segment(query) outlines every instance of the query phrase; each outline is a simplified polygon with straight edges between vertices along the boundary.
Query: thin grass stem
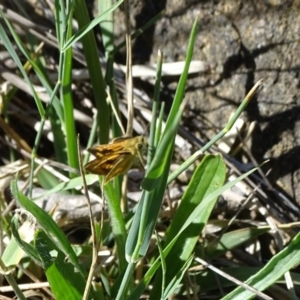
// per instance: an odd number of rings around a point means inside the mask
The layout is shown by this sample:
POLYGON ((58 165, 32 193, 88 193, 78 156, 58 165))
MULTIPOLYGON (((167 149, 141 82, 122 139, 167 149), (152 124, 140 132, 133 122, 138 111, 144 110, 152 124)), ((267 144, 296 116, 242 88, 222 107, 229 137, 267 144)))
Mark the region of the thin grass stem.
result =
POLYGON ((249 102, 263 82, 263 79, 262 79, 258 81, 248 93, 237 110, 233 116, 222 130, 212 139, 203 147, 199 150, 197 151, 188 159, 177 169, 172 173, 169 175, 168 180, 168 185, 171 182, 199 158, 206 151, 214 144, 226 134, 232 127, 241 114, 245 109, 249 102))

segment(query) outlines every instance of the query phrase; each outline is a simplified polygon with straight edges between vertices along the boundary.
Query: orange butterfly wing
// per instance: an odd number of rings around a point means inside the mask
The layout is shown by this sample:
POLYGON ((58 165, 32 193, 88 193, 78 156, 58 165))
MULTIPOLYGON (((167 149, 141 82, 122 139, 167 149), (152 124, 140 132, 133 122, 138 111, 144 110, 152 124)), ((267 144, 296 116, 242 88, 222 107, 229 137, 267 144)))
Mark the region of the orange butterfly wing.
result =
POLYGON ((95 156, 95 159, 91 161, 85 165, 85 169, 90 172, 99 175, 105 175, 105 183, 117 176, 125 173, 131 168, 134 162, 137 155, 142 147, 146 145, 146 141, 144 137, 139 136, 134 138, 130 137, 122 137, 116 138, 109 144, 99 145, 88 149, 89 152, 95 156))
POLYGON ((118 158, 120 155, 116 153, 109 156, 100 157, 95 155, 97 157, 96 158, 85 165, 85 169, 92 173, 100 175, 107 175, 112 168, 115 162, 118 158))
POLYGON ((121 175, 125 173, 131 168, 133 161, 134 155, 130 154, 123 154, 119 156, 119 157, 115 162, 112 168, 109 172, 105 178, 105 183, 109 182, 111 180, 115 177, 121 175))

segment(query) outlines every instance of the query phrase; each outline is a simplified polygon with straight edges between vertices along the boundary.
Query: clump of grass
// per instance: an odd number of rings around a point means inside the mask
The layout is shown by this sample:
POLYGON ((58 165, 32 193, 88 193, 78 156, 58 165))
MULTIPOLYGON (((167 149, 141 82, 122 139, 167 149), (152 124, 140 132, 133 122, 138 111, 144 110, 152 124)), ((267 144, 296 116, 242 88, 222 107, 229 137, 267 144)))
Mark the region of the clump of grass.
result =
MULTIPOLYGON (((89 147, 96 142, 108 143, 110 131, 114 137, 121 135, 119 102, 113 77, 114 72, 113 65, 115 53, 112 14, 122 1, 101 8, 105 12, 90 22, 84 1, 77 1, 74 6, 62 1, 56 1, 53 10, 56 32, 55 45, 59 51, 57 81, 51 82, 43 55, 39 50, 33 58, 29 49, 37 46, 33 33, 28 40, 31 44, 25 43, 9 20, 4 10, 0 10, 4 24, 0 26, 0 34, 2 42, 18 67, 19 75, 29 87, 29 92, 34 100, 39 116, 39 124, 32 149, 7 127, 6 136, 16 142, 23 154, 29 154, 29 192, 26 196, 18 186, 18 175, 11 183, 12 195, 27 213, 27 219, 22 225, 18 215, 2 216, 1 225, 4 229, 2 233, 9 241, 0 260, 2 274, 20 300, 26 298, 16 279, 14 269, 21 265, 20 272, 28 274, 25 270, 29 263, 45 274, 48 285, 44 293, 50 299, 137 299, 146 294, 152 299, 166 299, 174 294, 196 294, 195 289, 200 286, 203 293, 213 292, 216 286, 212 278, 214 272, 226 278, 219 281, 220 286, 233 290, 222 299, 249 299, 255 294, 264 299, 271 298, 261 292, 270 287, 295 265, 299 263, 298 246, 299 235, 283 250, 279 252, 263 268, 227 268, 221 272, 208 262, 268 231, 269 227, 248 227, 243 230, 233 230, 220 236, 211 243, 198 240, 207 225, 218 196, 252 173, 256 168, 225 184, 226 178, 226 167, 222 155, 204 154, 208 149, 228 132, 262 83, 258 81, 242 102, 235 114, 222 131, 184 162, 177 170, 170 174, 170 165, 172 161, 176 136, 185 104, 184 92, 198 26, 197 16, 192 26, 184 69, 180 77, 170 112, 165 120, 159 98, 163 57, 159 52, 150 128, 146 174, 141 184, 141 196, 137 205, 123 213, 120 203, 122 196, 120 176, 102 187, 102 192, 110 216, 107 220, 102 213, 101 223, 93 220, 94 212, 89 201, 93 241, 84 245, 72 245, 65 234, 51 216, 35 203, 32 195, 34 180, 49 191, 45 194, 70 191, 76 197, 80 187, 95 181, 95 176, 89 174, 84 181, 77 171, 82 167, 79 150, 81 137, 77 146, 77 137, 75 108, 72 90, 72 73, 74 59, 83 58, 88 71, 97 110, 85 148, 89 147), (163 234, 154 234, 156 225, 160 220, 159 213, 169 184, 201 157, 201 161, 195 169, 178 207, 163 234), (60 178, 37 157, 47 122, 51 125, 55 161, 67 167, 67 172, 62 169, 60 178), (98 51, 92 29, 101 23, 106 59, 105 77, 98 55, 98 51), (28 74, 31 70, 45 91, 42 95, 37 92, 32 79, 28 74), (100 260, 102 251, 109 250, 112 261, 100 260), (73 15, 75 15, 79 28, 79 32, 73 33, 73 15), (84 51, 79 55, 75 47, 78 43, 82 45, 84 51), (202 265, 208 269, 194 271, 202 265), (189 283, 183 286, 183 278, 188 279, 189 283), (148 251, 154 241, 155 247, 148 251), (60 181, 67 176, 67 182, 60 181), (241 286, 235 289, 233 283, 241 286), (38 224, 37 230, 34 223, 38 224)), ((14 86, 6 96, 6 107, 18 89, 14 86)), ((10 123, 9 115, 5 114, 5 125, 10 123)))

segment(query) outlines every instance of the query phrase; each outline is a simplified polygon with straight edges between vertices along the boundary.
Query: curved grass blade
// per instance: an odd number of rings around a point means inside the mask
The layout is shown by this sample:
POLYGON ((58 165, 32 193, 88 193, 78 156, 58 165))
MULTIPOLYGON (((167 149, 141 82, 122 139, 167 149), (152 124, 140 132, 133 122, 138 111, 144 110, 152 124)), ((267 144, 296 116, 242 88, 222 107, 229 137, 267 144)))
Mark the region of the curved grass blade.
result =
MULTIPOLYGON (((95 37, 93 31, 86 31, 81 40, 89 74, 92 87, 93 87, 93 93, 97 110, 97 121, 99 136, 99 140, 102 145, 108 143, 109 137, 109 119, 110 113, 109 106, 106 100, 107 98, 106 88, 106 84, 104 80, 100 63, 98 49, 96 43, 95 37)), ((90 22, 88 12, 85 1, 75 0, 72 4, 74 3, 74 13, 77 20, 80 29, 86 27, 90 22)))
POLYGON ((117 296, 117 300, 125 296, 127 284, 130 280, 129 274, 132 269, 132 264, 136 262, 140 257, 144 256, 148 248, 153 231, 161 205, 166 187, 169 169, 171 162, 173 152, 175 136, 178 128, 182 113, 182 103, 189 67, 191 61, 196 34, 198 26, 198 17, 194 22, 190 37, 185 66, 184 70, 180 78, 173 104, 168 118, 161 142, 158 145, 154 158, 149 167, 141 186, 144 191, 144 204, 139 215, 135 214, 133 225, 131 227, 126 244, 126 257, 129 262, 128 267, 127 277, 123 279, 121 287, 117 296))
MULTIPOLYGON (((206 155, 203 159, 195 171, 186 191, 183 196, 180 204, 174 216, 171 224, 166 234, 166 244, 175 238, 185 222, 193 212, 197 206, 201 205, 205 198, 223 186, 225 180, 226 168, 224 161, 221 155, 206 155)), ((174 277, 178 274, 185 263, 193 253, 195 246, 217 200, 217 196, 209 201, 205 203, 205 208, 203 205, 203 210, 199 210, 199 214, 195 216, 191 224, 178 236, 176 241, 171 250, 166 258, 167 269, 166 278, 166 283, 169 284, 174 277)), ((157 299, 161 297, 161 291, 159 283, 161 280, 161 271, 155 279, 151 293, 150 299, 157 299)))
POLYGON ((165 300, 170 299, 176 288, 178 288, 179 284, 180 284, 183 277, 185 273, 188 269, 193 261, 193 255, 191 255, 184 263, 183 265, 174 276, 172 280, 170 282, 163 294, 161 298, 165 300))
POLYGON ((66 51, 69 48, 80 39, 86 35, 89 32, 96 26, 101 22, 106 19, 106 15, 109 14, 110 14, 119 6, 123 3, 123 0, 119 0, 113 5, 103 13, 99 16, 97 17, 88 24, 81 27, 75 35, 74 35, 67 41, 62 49, 62 51, 66 51))
POLYGON ((43 267, 52 291, 56 299, 82 299, 83 292, 85 287, 85 281, 81 274, 75 271, 73 265, 65 260, 65 255, 55 244, 48 236, 45 232, 40 229, 36 232, 35 237, 35 246, 43 263, 43 267), (56 255, 56 257, 52 255, 53 251, 56 255))
MULTIPOLYGON (((68 163, 69 166, 76 169, 79 169, 78 155, 77 148, 77 141, 76 139, 77 135, 75 125, 74 108, 71 84, 72 84, 72 48, 70 48, 64 52, 60 52, 59 66, 58 79, 61 83, 60 94, 60 98, 63 104, 64 118, 65 121, 63 125, 66 136, 66 148, 68 163)), ((67 4, 68 9, 65 8, 63 1, 60 1, 60 5, 56 5, 56 20, 63 20, 61 23, 56 21, 56 24, 59 28, 60 35, 58 35, 60 50, 65 40, 65 39, 70 37, 72 33, 73 11, 73 6, 68 6, 67 4), (65 15, 66 11, 68 12, 66 18, 65 15)), ((70 171, 68 176, 73 179, 76 175, 70 171)))
POLYGON ((163 135, 161 140, 156 150, 156 154, 148 169, 144 179, 141 186, 145 190, 149 191, 154 189, 158 184, 163 173, 169 170, 166 162, 173 151, 174 142, 177 130, 181 117, 183 110, 182 101, 183 101, 186 82, 187 81, 188 73, 189 68, 192 57, 196 35, 198 27, 198 17, 196 17, 191 31, 187 53, 184 69, 179 81, 178 85, 172 106, 168 117, 163 135))
MULTIPOLYGON (((77 177, 72 179, 71 179, 67 182, 63 182, 58 184, 53 188, 47 191, 40 196, 34 199, 44 198, 43 197, 56 193, 74 189, 83 186, 83 182, 82 177, 77 177)), ((85 176, 87 185, 90 185, 94 183, 99 180, 99 176, 97 175, 92 174, 88 174, 86 175, 85 176)))
POLYGON ((108 208, 110 213, 111 223, 112 229, 117 246, 117 251, 118 255, 120 272, 121 272, 126 268, 127 264, 125 257, 125 253, 124 250, 125 248, 126 230, 125 224, 122 212, 120 206, 120 202, 114 190, 112 183, 111 182, 104 186, 104 192, 107 200, 108 208))
MULTIPOLYGON (((177 239, 180 235, 194 220, 197 216, 201 213, 205 215, 209 215, 209 208, 206 212, 207 205, 217 197, 243 179, 248 176, 262 166, 260 165, 230 182, 229 182, 209 195, 206 196, 200 204, 196 207, 182 226, 180 230, 177 234, 172 240, 164 249, 163 253, 164 251, 165 258, 171 250, 177 239)), ((131 300, 139 299, 144 291, 147 285, 148 286, 150 282, 160 265, 160 258, 157 258, 138 285, 129 298, 131 300)))
MULTIPOLYGON (((300 263, 300 257, 299 253, 300 249, 300 232, 286 248, 276 255, 258 272, 253 276, 244 282, 259 291, 263 291, 269 287, 273 284, 292 268, 300 263)), ((255 295, 249 291, 245 290, 240 286, 233 291, 221 299, 227 300, 231 299, 240 300, 238 299, 244 300, 253 298, 255 295)))
POLYGON ((17 183, 15 179, 11 183, 11 188, 14 198, 18 201, 20 205, 34 216, 40 225, 50 236, 55 238, 57 242, 57 246, 68 256, 70 260, 82 275, 85 276, 85 271, 79 263, 78 259, 74 251, 69 242, 64 234, 54 221, 44 210, 37 206, 34 202, 29 200, 25 195, 18 191, 17 183))
POLYGON ((15 259, 20 259, 25 251, 35 263, 39 265, 41 264, 38 254, 34 247, 29 243, 33 238, 34 233, 33 230, 32 225, 29 220, 20 227, 19 226, 18 216, 16 215, 12 217, 11 226, 13 238, 3 254, 3 259, 7 266, 11 264, 20 263, 15 259), (27 227, 26 238, 22 233, 22 229, 25 225, 27 227), (19 249, 17 249, 13 246, 17 243, 19 249), (20 251, 20 247, 21 249, 23 251, 20 251), (13 249, 10 248, 13 247, 13 249))
POLYGON ((269 229, 271 228, 255 228, 251 227, 253 228, 245 228, 237 230, 236 230, 223 234, 221 238, 220 239, 205 246, 205 253, 212 259, 221 255, 228 251, 229 251, 239 246, 244 243, 248 242, 261 235, 271 230, 269 229))

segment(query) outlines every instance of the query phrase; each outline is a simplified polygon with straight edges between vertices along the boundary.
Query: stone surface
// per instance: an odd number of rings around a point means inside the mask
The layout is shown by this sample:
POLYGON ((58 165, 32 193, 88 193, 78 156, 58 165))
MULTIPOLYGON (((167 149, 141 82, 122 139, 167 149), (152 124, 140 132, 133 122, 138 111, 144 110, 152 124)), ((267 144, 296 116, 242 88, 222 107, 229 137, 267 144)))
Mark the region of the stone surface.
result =
MULTIPOLYGON (((156 24, 154 28, 147 31, 134 42, 134 63, 155 63, 158 48, 164 52, 164 60, 170 62, 184 60, 190 32, 195 15, 200 12, 199 25, 193 59, 209 62, 210 72, 189 79, 186 93, 189 108, 196 113, 192 116, 204 117, 214 125, 214 130, 207 132, 210 136, 225 125, 230 114, 235 111, 242 99, 258 79, 264 78, 265 82, 257 97, 248 106, 244 115, 248 122, 255 121, 257 125, 252 137, 251 150, 257 161, 261 162, 266 158, 272 158, 267 168, 273 168, 270 177, 272 184, 278 184, 292 197, 299 202, 300 198, 300 95, 300 41, 299 37, 300 27, 300 8, 299 1, 187 1, 138 1, 140 5, 133 5, 133 25, 143 24, 162 9, 165 9, 165 14, 156 24)), ((178 80, 165 81, 165 88, 169 93, 175 90, 178 80)))

